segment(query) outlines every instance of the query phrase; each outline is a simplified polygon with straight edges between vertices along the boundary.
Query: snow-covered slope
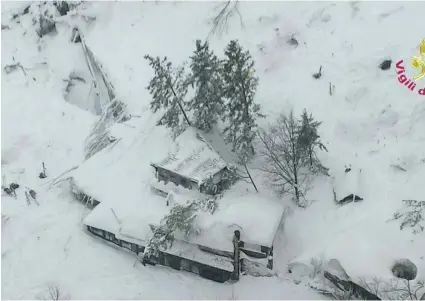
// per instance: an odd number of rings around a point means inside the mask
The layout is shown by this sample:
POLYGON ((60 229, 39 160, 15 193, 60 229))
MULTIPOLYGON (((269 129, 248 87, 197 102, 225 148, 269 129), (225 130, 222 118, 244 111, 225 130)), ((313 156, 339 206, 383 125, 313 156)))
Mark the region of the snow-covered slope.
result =
MULTIPOLYGON (((311 258, 338 259, 351 277, 391 277, 391 265, 394 259, 408 258, 418 266, 418 279, 425 279, 425 233, 413 235, 409 229, 400 232, 398 221, 387 222, 405 199, 424 200, 425 166, 425 97, 411 91, 397 81, 394 63, 404 58, 406 67, 412 55, 418 55, 418 45, 425 38, 423 30, 425 4, 420 2, 245 2, 238 4, 244 27, 236 14, 230 19, 228 33, 210 38, 211 48, 221 55, 228 40, 236 38, 253 54, 260 82, 257 98, 268 118, 260 122, 265 127, 279 112, 293 108, 298 115, 305 107, 319 120, 323 121, 320 134, 330 152, 321 155, 322 163, 329 168, 333 179, 317 178, 307 198, 316 200, 309 208, 288 214, 275 253, 279 278, 244 278, 235 285, 219 284, 203 280, 196 276, 162 267, 145 267, 135 263, 134 256, 104 244, 84 233, 81 222, 88 211, 71 197, 65 183, 51 190, 45 182, 83 161, 83 142, 98 117, 63 100, 64 79, 73 71, 83 69, 84 63, 80 44, 70 43, 72 25, 78 24, 93 52, 100 61, 116 89, 118 97, 127 104, 132 115, 150 118, 149 106, 150 96, 145 88, 153 73, 142 56, 148 54, 168 57, 177 65, 188 58, 195 46, 194 39, 204 39, 211 29, 210 19, 216 15, 217 2, 104 2, 82 3, 74 14, 58 18, 57 35, 38 38, 32 20, 38 10, 38 3, 32 3, 28 13, 12 20, 12 14, 26 7, 24 2, 2 3, 2 24, 11 27, 2 31, 2 173, 9 182, 20 183, 17 199, 2 195, 2 214, 10 218, 2 226, 2 298, 39 298, 50 283, 72 298, 173 298, 301 299, 321 298, 301 284, 296 286, 285 273, 288 262, 309 262, 311 258), (333 202, 332 185, 339 185, 344 168, 350 164, 362 172, 357 184, 363 201, 338 207, 333 202), (39 205, 27 205, 24 193, 25 186, 37 190, 39 205), (26 69, 6 74, 4 67, 18 62, 26 69), (391 69, 384 72, 377 67, 386 58, 394 60, 391 69), (42 180, 37 177, 45 161, 49 178, 42 180), (311 76, 321 66, 323 75, 318 81, 311 76), (298 47, 286 43, 293 33, 298 42, 298 47), (405 171, 396 170, 391 165, 400 165, 405 171), (334 92, 329 95, 330 84, 334 92)), ((149 139, 150 152, 164 148, 163 139, 149 139)), ((253 169, 253 175, 264 191, 262 174, 253 169)), ((425 80, 420 80, 415 92, 425 86, 425 80)))

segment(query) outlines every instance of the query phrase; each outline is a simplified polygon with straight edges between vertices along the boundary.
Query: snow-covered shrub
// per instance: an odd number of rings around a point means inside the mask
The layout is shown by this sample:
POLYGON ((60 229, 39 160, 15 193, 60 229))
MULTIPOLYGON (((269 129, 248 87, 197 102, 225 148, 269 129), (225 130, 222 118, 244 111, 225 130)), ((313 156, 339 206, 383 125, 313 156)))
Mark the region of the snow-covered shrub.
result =
POLYGON ((394 275, 398 278, 404 279, 409 281, 415 279, 417 275, 417 268, 415 264, 414 263, 407 259, 400 259, 402 260, 397 260, 394 264, 391 270, 394 275))
POLYGON ((404 229, 406 226, 412 228, 412 232, 415 234, 422 232, 425 228, 425 201, 409 200, 403 200, 404 206, 402 209, 395 213, 394 212, 393 220, 401 220, 400 230, 404 229))
POLYGON ((60 289, 57 285, 48 285, 45 290, 37 295, 36 298, 38 300, 54 300, 52 301, 61 300, 69 300, 71 299, 69 294, 66 294, 62 291, 60 289))
POLYGON ((383 300, 422 300, 421 297, 425 292, 425 286, 424 281, 410 281, 403 279, 391 279, 390 281, 386 281, 379 278, 375 278, 371 281, 366 281, 364 278, 359 281, 360 285, 370 292, 374 294, 383 300))

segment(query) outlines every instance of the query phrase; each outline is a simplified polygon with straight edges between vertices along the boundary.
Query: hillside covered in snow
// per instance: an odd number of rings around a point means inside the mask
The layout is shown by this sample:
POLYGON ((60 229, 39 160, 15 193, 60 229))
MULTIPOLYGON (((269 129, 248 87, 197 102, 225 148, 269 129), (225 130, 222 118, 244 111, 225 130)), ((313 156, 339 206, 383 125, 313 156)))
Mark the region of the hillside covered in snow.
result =
MULTIPOLYGON (((425 299, 425 112, 425 77, 410 80, 421 71, 421 60, 425 61, 423 2, 160 2, 83 2, 69 4, 48 2, 2 2, 2 58, 1 146, 2 194, 2 299, 314 299, 355 298, 352 283, 381 299, 425 299), (199 147, 191 162, 181 165, 176 157, 187 149, 192 152, 198 146, 186 140, 176 143, 170 129, 157 124, 165 117, 163 108, 154 113, 151 107, 152 95, 147 88, 155 73, 145 56, 166 57, 176 67, 188 64, 196 48, 195 40, 207 40, 211 49, 221 60, 233 39, 252 55, 259 86, 253 99, 265 117, 256 119, 259 128, 266 134, 281 114, 288 115, 291 110, 297 118, 306 110, 320 123, 317 131, 324 149, 316 152, 325 172, 309 175, 301 206, 292 195, 281 195, 270 182, 270 169, 266 168, 260 140, 255 146, 255 155, 246 165, 255 187, 246 176, 223 194, 216 214, 200 216, 196 221, 203 233, 194 240, 212 248, 224 239, 227 251, 232 252, 231 237, 208 237, 209 231, 233 229, 233 223, 261 242, 261 233, 277 229, 277 235, 266 239, 273 242, 273 273, 242 275, 238 282, 217 283, 187 272, 160 266, 142 265, 138 256, 105 242, 86 231, 87 222, 95 219, 95 211, 78 201, 73 192, 73 184, 109 206, 133 205, 109 214, 121 231, 120 218, 137 212, 145 221, 131 225, 138 231, 159 220, 169 211, 149 189, 155 176, 151 164, 185 172, 199 185, 204 184, 196 160, 207 151, 215 160, 202 162, 220 171, 228 163, 237 163, 237 156, 222 141, 220 130, 226 125, 221 120, 205 137, 207 148, 199 147), (214 19, 227 4, 230 12, 213 32, 214 19), (120 107, 118 116, 106 110, 110 98, 120 107), (417 56, 417 70, 412 65, 412 56, 417 56), (211 151, 209 144, 218 149, 218 155, 211 151), (333 276, 343 282, 339 289, 333 276)), ((173 188, 166 201, 177 204, 179 191, 173 188)), ((195 94, 190 87, 184 102, 195 94)))

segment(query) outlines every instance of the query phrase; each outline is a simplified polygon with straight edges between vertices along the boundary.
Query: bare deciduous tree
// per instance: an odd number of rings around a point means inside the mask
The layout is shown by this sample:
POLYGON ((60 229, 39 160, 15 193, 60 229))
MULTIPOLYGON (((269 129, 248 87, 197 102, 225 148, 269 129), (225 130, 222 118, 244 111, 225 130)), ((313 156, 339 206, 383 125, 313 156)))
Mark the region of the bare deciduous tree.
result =
POLYGON ((300 144, 300 124, 291 111, 289 115, 281 114, 275 123, 271 125, 268 131, 260 131, 258 135, 263 147, 261 154, 264 158, 264 163, 261 170, 266 173, 271 185, 276 187, 281 194, 290 194, 294 195, 297 205, 304 208, 306 205, 304 196, 308 188, 309 173, 307 168, 305 168, 308 164, 308 157, 304 155, 302 147, 300 144))
POLYGON ((368 282, 364 278, 360 279, 360 283, 364 288, 373 293, 382 299, 389 300, 422 300, 421 295, 425 293, 425 282, 420 280, 416 281, 411 281, 403 279, 393 279, 389 282, 376 278, 368 282))
POLYGON ((212 20, 213 26, 210 32, 207 37, 208 41, 210 37, 211 36, 217 33, 221 34, 228 29, 228 22, 231 17, 236 13, 238 14, 240 22, 241 27, 244 28, 244 24, 243 21, 242 16, 238 8, 239 0, 228 0, 221 8, 219 12, 216 17, 212 20))
POLYGON ((50 300, 54 301, 61 300, 69 300, 70 298, 71 297, 67 294, 64 294, 63 291, 60 290, 58 286, 51 284, 46 287, 45 291, 39 294, 36 298, 39 300, 50 300))

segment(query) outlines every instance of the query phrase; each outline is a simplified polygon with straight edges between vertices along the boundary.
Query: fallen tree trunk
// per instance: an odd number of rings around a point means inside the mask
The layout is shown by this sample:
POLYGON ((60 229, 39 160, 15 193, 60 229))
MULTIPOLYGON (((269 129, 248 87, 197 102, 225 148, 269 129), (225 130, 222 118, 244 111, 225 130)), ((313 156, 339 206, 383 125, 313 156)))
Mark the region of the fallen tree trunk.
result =
POLYGON ((324 277, 334 284, 336 287, 343 291, 348 293, 352 296, 356 297, 362 300, 381 300, 380 298, 367 290, 361 286, 349 280, 343 280, 337 277, 326 271, 324 273, 324 277))

